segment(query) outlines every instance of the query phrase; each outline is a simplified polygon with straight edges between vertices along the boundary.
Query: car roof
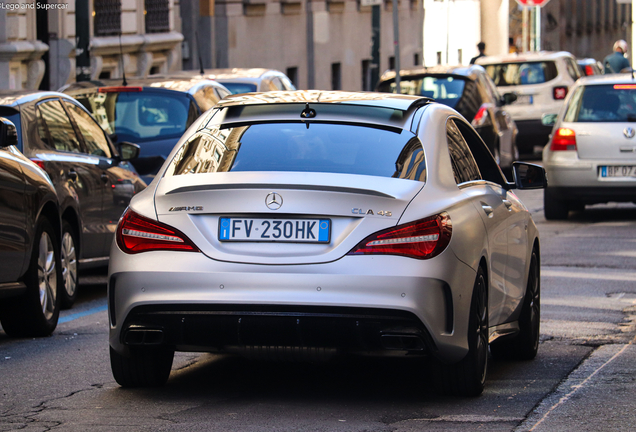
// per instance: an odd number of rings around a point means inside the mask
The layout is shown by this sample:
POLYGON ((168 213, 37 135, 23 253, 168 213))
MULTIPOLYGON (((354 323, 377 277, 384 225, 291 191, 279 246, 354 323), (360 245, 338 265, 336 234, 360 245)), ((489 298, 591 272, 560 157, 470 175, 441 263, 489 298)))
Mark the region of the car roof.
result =
POLYGON ((555 52, 545 51, 541 51, 539 52, 535 52, 515 53, 498 56, 489 56, 481 57, 476 60, 476 63, 484 65, 499 63, 504 63, 529 62, 547 60, 555 60, 559 58, 566 57, 575 58, 571 53, 564 51, 555 52))
MULTIPOLYGON (((152 75, 146 78, 134 78, 126 79, 127 86, 133 87, 156 88, 183 92, 187 93, 194 89, 204 85, 216 86, 225 88, 222 84, 208 79, 204 77, 194 77, 174 75, 152 75)), ((59 90, 70 93, 80 92, 84 90, 102 87, 123 87, 123 80, 120 78, 116 79, 105 79, 72 83, 59 90)))
MULTIPOLYGON (((405 78, 414 76, 425 75, 458 75, 476 80, 476 74, 480 72, 485 73, 485 69, 481 66, 477 65, 436 65, 438 66, 426 67, 425 66, 400 69, 400 76, 405 78)), ((396 74, 394 70, 387 70, 381 76, 380 81, 394 80, 396 74)))
POLYGON ((585 77, 580 78, 577 82, 577 84, 582 85, 589 85, 612 84, 632 84, 636 85, 636 79, 632 78, 632 73, 623 73, 621 74, 592 75, 585 77))
POLYGON ((203 74, 199 71, 194 70, 177 72, 178 76, 195 76, 208 79, 220 80, 233 79, 260 79, 270 75, 284 76, 283 72, 274 69, 258 68, 218 68, 216 69, 205 69, 203 74))
POLYGON ((352 105, 393 109, 407 111, 415 107, 430 103, 432 99, 418 96, 402 95, 390 93, 360 92, 305 90, 279 91, 251 93, 227 96, 216 105, 219 109, 233 106, 289 104, 295 103, 314 104, 333 104, 352 105))
POLYGON ((68 99, 73 99, 65 94, 58 92, 51 91, 29 90, 23 89, 21 90, 0 90, 0 105, 13 107, 46 97, 60 97, 68 99))

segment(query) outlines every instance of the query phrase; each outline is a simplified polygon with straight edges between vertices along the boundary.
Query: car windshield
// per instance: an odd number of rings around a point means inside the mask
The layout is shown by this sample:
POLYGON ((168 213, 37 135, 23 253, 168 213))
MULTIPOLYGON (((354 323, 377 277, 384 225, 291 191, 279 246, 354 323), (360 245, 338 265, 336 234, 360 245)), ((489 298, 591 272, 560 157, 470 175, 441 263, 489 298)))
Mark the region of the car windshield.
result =
POLYGON ((608 84, 606 85, 591 85, 579 87, 573 95, 568 106, 564 119, 567 122, 623 122, 636 121, 636 85, 632 84, 608 84))
MULTIPOLYGON (((466 85, 466 80, 455 76, 440 75, 437 76, 402 77, 400 81, 401 93, 404 94, 422 96, 434 98, 436 101, 454 108, 462 96, 466 85)), ((386 81, 380 84, 378 90, 381 92, 395 93, 396 84, 394 80, 390 81, 386 81)))
POLYGON ((120 92, 94 93, 90 95, 79 95, 75 98, 86 107, 94 116, 103 129, 109 134, 117 134, 117 141, 130 141, 137 142, 146 139, 169 138, 181 136, 191 121, 189 114, 191 102, 187 95, 173 92, 129 91, 120 92))
POLYGON ((279 123, 252 124, 229 128, 210 126, 197 132, 176 154, 166 173, 167 176, 230 171, 285 171, 354 174, 411 179, 425 182, 425 161, 421 143, 414 134, 408 131, 393 129, 389 130, 368 126, 346 124, 289 122, 279 123))
POLYGON ((222 84, 233 94, 239 94, 251 92, 256 92, 258 87, 254 84, 246 83, 238 83, 218 81, 222 84))
POLYGON ((553 61, 539 61, 537 62, 520 62, 483 65, 489 75, 497 86, 507 86, 528 85, 544 83, 552 80, 556 78, 558 74, 556 66, 553 61))

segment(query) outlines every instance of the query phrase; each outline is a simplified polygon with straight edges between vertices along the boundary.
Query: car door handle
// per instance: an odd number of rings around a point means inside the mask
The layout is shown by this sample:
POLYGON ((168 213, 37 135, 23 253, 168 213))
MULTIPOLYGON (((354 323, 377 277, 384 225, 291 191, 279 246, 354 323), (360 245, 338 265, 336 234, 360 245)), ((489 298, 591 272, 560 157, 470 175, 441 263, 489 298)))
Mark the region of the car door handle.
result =
POLYGON ((70 169, 67 173, 67 178, 70 180, 74 182, 77 181, 78 177, 78 176, 77 172, 73 169, 70 169))
POLYGON ((108 175, 106 173, 102 173, 100 177, 101 179, 104 183, 105 184, 107 184, 108 180, 108 175))
POLYGON ((513 206, 512 202, 509 201, 504 199, 503 202, 508 210, 508 211, 512 211, 512 206, 513 206))
POLYGON ((489 218, 492 218, 493 216, 494 211, 492 207, 491 206, 487 204, 482 202, 481 205, 484 211, 489 218))

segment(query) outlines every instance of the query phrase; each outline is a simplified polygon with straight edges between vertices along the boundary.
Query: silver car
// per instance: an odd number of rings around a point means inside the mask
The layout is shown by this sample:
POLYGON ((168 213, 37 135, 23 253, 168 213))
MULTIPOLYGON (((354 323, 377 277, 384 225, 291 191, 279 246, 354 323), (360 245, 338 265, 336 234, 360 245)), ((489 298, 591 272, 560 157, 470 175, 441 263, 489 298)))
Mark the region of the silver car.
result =
POLYGON ((613 74, 604 76, 581 78, 573 87, 559 115, 544 116, 544 124, 553 125, 550 143, 543 150, 543 161, 551 184, 544 190, 544 211, 546 219, 567 219, 570 210, 583 210, 586 204, 636 201, 636 123, 636 82, 630 74, 613 74))
POLYGON ((161 385, 168 379, 175 350, 314 359, 327 358, 336 353, 431 357, 432 374, 440 393, 476 396, 482 392, 487 369, 489 343, 494 354, 529 359, 535 357, 539 341, 539 234, 530 214, 512 190, 516 188, 539 188, 545 186, 545 173, 539 165, 515 164, 515 183, 508 183, 481 138, 456 110, 421 97, 375 93, 300 91, 229 96, 197 120, 185 133, 150 186, 135 197, 120 222, 111 253, 109 282, 110 353, 113 376, 121 386, 161 385))

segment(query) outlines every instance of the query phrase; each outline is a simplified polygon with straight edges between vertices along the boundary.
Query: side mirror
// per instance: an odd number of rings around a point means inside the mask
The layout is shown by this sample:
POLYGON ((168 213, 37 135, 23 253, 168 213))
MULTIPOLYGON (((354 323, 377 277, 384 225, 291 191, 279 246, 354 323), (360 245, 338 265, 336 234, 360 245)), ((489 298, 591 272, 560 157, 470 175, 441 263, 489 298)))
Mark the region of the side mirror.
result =
POLYGON ((139 156, 140 150, 140 145, 124 141, 117 144, 119 151, 122 160, 126 161, 130 160, 135 159, 139 156))
POLYGON ((518 98, 517 94, 513 93, 505 93, 502 97, 502 101, 503 105, 509 105, 516 101, 518 98))
POLYGON ((14 123, 7 119, 0 116, 0 147, 3 148, 18 144, 18 140, 17 131, 14 123))
POLYGON ((558 115, 559 114, 543 114, 541 120, 542 125, 547 126, 554 126, 556 122, 558 115))
POLYGON ((513 162, 513 172, 514 182, 517 189, 539 189, 547 187, 547 177, 545 169, 540 165, 521 162, 513 162))

